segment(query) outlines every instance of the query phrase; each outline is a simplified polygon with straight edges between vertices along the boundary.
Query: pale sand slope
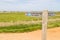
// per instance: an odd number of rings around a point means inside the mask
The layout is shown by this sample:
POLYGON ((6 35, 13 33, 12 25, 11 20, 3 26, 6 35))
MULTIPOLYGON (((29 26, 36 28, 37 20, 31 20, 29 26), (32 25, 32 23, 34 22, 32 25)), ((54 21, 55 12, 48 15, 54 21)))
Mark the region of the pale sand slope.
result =
MULTIPOLYGON (((36 24, 42 22, 41 20, 39 21, 22 21, 10 22, 0 22, 0 26, 4 27, 7 26, 7 27, 13 25, 25 24, 36 24)), ((60 21, 60 18, 55 18, 57 19, 51 19, 47 20, 52 22, 55 21, 60 21)))
MULTIPOLYGON (((41 30, 39 30, 35 31, 26 33, 0 33, 0 40, 41 40, 41 30)), ((47 40, 60 40, 60 27, 56 28, 48 29, 47 36, 47 40)))

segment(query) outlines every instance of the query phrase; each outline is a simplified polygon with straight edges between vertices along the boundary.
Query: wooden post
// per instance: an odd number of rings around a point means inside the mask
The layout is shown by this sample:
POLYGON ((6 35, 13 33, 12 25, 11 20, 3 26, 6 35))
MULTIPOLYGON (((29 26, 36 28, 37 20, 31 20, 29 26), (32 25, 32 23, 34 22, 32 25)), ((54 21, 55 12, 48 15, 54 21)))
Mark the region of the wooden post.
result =
POLYGON ((46 40, 46 38, 47 28, 48 16, 48 10, 44 10, 42 14, 42 40, 46 40))

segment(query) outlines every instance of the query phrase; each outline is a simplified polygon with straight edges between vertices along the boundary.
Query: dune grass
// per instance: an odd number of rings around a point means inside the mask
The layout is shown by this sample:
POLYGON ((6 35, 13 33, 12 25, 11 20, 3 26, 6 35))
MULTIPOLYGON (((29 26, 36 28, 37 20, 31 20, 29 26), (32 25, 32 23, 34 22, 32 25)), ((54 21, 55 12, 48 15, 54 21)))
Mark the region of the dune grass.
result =
MULTIPOLYGON (((16 33, 27 32, 34 31, 40 29, 41 31, 42 27, 42 24, 40 23, 36 24, 27 24, 29 25, 25 24, 16 25, 5 27, 0 27, 0 33, 16 33)), ((48 29, 51 28, 60 27, 60 21, 57 21, 53 22, 48 22, 48 29)))
MULTIPOLYGON (((27 24, 29 25, 25 24, 23 24, 17 25, 9 26, 1 27, 0 25, 0 33, 15 33, 24 32, 28 32, 40 29, 42 29, 42 23, 37 23, 39 24, 27 24)), ((25 12, 17 12, 13 13, 15 12, 12 12, 8 13, 0 13, 0 22, 9 22, 13 21, 11 22, 20 21, 33 21, 31 20, 35 21, 42 20, 42 18, 40 17, 33 17, 27 16, 26 17, 25 12)), ((60 21, 55 21, 53 22, 48 22, 48 28, 60 27, 60 21)), ((49 17, 49 19, 51 19, 60 18, 60 16, 53 16, 49 17)), ((60 12, 56 12, 56 15, 60 15, 60 12)))
POLYGON ((0 31, 1 33, 4 32, 8 32, 6 33, 13 32, 11 33, 20 32, 28 32, 33 31, 39 29, 41 29, 40 25, 41 27, 41 24, 28 24, 30 25, 23 24, 25 25, 21 24, 20 25, 16 25, 7 27, 0 27, 0 31))

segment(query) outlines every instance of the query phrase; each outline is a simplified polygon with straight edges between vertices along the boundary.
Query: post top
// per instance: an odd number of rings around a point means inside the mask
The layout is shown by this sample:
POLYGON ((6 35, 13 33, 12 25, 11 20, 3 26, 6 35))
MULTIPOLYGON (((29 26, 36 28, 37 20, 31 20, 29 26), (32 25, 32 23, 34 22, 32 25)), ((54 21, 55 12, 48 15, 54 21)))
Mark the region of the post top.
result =
POLYGON ((48 10, 46 9, 42 11, 44 12, 42 13, 48 13, 48 10))
POLYGON ((43 10, 46 11, 48 11, 48 9, 43 10))

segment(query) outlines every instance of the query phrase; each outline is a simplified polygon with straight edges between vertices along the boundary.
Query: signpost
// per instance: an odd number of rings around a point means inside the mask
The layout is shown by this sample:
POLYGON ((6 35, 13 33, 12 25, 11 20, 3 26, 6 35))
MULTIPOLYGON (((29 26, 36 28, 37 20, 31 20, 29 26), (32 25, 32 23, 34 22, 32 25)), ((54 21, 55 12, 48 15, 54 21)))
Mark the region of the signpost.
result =
POLYGON ((44 10, 42 14, 42 40, 46 40, 46 37, 47 29, 48 17, 48 10, 44 10))
MULTIPOLYGON (((46 40, 47 29, 48 17, 48 16, 52 16, 56 15, 52 12, 48 12, 48 10, 44 10, 41 15, 42 15, 42 40, 46 40)), ((36 16, 36 17, 40 15, 41 14, 34 13, 36 14, 32 13, 27 13, 27 16, 36 16)))

